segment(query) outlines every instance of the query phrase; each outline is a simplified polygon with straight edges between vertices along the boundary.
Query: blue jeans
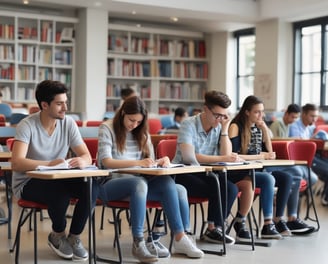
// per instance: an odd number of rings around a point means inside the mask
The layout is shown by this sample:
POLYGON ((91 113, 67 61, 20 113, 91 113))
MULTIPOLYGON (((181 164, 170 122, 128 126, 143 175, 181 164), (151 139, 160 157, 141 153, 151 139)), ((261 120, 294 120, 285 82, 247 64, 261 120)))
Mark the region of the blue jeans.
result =
POLYGON ((256 187, 261 189, 260 198, 260 200, 262 207, 264 219, 272 219, 273 215, 273 205, 274 191, 275 179, 270 173, 266 172, 262 172, 256 171, 255 174, 255 179, 256 187))
POLYGON ((143 237, 143 230, 146 212, 146 201, 149 200, 161 202, 169 223, 171 230, 175 233, 182 232, 186 230, 190 230, 189 207, 186 190, 183 186, 175 184, 174 180, 168 176, 159 176, 147 178, 130 175, 112 179, 100 187, 99 198, 105 201, 128 199, 130 203, 132 233, 134 237, 143 237))

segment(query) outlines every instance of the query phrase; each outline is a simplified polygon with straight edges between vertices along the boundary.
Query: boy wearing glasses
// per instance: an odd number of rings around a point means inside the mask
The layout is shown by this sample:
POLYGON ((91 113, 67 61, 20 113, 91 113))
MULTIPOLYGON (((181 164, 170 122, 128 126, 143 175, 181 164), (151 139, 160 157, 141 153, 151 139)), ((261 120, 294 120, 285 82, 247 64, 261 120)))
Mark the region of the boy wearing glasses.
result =
MULTIPOLYGON (((232 152, 232 148, 230 140, 228 136, 228 128, 231 120, 228 115, 228 111, 231 101, 227 95, 220 91, 208 91, 205 95, 205 101, 202 112, 197 115, 185 119, 182 123, 178 134, 176 154, 173 163, 192 163, 190 154, 193 153, 195 163, 233 162, 241 160, 237 154, 232 152)), ((209 199, 208 210, 208 226, 206 231, 200 238, 204 240, 213 243, 222 243, 224 235, 222 229, 222 224, 219 210, 218 189, 214 178, 208 177, 202 173, 195 173, 190 175, 176 178, 176 182, 185 186, 190 196, 205 197, 209 199)), ((244 225, 244 219, 251 207, 253 199, 252 181, 247 171, 240 171, 228 174, 227 190, 224 184, 220 183, 222 198, 222 208, 224 220, 228 216, 239 189, 242 193, 242 202, 237 217, 237 239, 240 241, 250 241, 251 237, 249 232, 244 225)), ((233 244, 235 239, 225 234, 225 239, 227 244, 233 244)))

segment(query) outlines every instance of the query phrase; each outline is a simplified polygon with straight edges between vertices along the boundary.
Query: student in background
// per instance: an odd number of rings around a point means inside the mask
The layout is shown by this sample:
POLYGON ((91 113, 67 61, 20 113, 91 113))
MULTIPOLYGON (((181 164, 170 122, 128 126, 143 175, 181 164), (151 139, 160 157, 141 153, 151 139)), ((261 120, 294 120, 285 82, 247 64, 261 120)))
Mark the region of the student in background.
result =
POLYGON ((174 125, 167 128, 168 129, 179 129, 183 120, 188 117, 188 113, 184 108, 180 107, 179 107, 175 109, 174 114, 174 125))
MULTIPOLYGON (((288 219, 286 224, 292 233, 295 234, 300 235, 312 233, 316 229, 312 226, 309 226, 299 218, 297 213, 299 200, 299 195, 300 179, 307 179, 308 175, 307 169, 303 166, 290 166, 292 167, 281 168, 285 171, 292 175, 293 175, 293 182, 287 205, 287 209, 288 219)), ((299 118, 301 109, 297 104, 290 104, 281 119, 278 119, 273 122, 270 127, 274 138, 289 138, 289 129, 291 125, 299 118)), ((317 182, 317 177, 311 169, 311 176, 314 182, 317 182)))
MULTIPOLYGON (((228 161, 232 162, 241 160, 238 155, 232 152, 231 147, 231 143, 228 136, 228 129, 230 122, 227 110, 231 103, 231 101, 226 94, 214 90, 206 92, 203 110, 200 114, 187 118, 183 121, 178 135, 176 154, 173 163, 189 163, 190 155, 193 155, 196 163, 210 163, 222 161, 228 161)), ((188 195, 198 197, 206 197, 209 199, 207 220, 208 224, 206 232, 202 235, 201 239, 213 243, 222 243, 224 237, 227 244, 234 244, 234 238, 222 233, 222 226, 221 215, 219 210, 220 206, 218 198, 218 188, 215 179, 208 177, 202 173, 196 173, 181 177, 176 177, 176 182, 184 185, 187 189, 188 195)), ((248 171, 228 172, 227 190, 223 183, 220 184, 222 198, 223 218, 226 219, 230 213, 233 204, 237 195, 238 191, 241 191, 241 200, 236 220, 236 238, 240 241, 250 241, 251 237, 249 230, 247 230, 245 223, 246 216, 250 209, 253 201, 252 181, 248 171), (227 200, 224 199, 227 195, 227 200)))
MULTIPOLYGON (((59 82, 47 80, 38 84, 36 88, 35 96, 41 111, 30 115, 22 120, 17 126, 14 146, 13 146, 11 163, 13 172, 13 181, 12 183, 13 191, 16 197, 45 204, 48 206, 48 213, 52 223, 52 231, 48 237, 48 245, 61 257, 67 259, 80 260, 84 260, 88 259, 88 252, 83 246, 80 237, 86 223, 88 216, 88 210, 86 206, 88 199, 86 191, 87 185, 83 178, 79 178, 60 180, 44 180, 31 178, 26 175, 26 171, 35 170, 39 165, 54 166, 64 161, 70 148, 75 155, 69 162, 70 167, 84 168, 92 162, 90 154, 80 134, 77 126, 74 120, 65 114, 67 110, 67 89, 65 85, 59 82), (72 198, 77 198, 77 204, 75 205, 68 236, 65 231, 66 227, 66 212, 72 198)), ((97 185, 94 181, 93 188, 93 206, 95 205, 97 190, 97 185)))
POLYGON ((137 94, 134 89, 133 89, 129 87, 125 88, 122 88, 121 91, 120 96, 121 94, 121 105, 122 105, 124 101, 128 98, 133 96, 137 96, 137 94))
MULTIPOLYGON (((302 107, 301 115, 300 119, 293 123, 290 128, 289 135, 291 137, 305 139, 315 138, 318 133, 315 133, 315 123, 318 117, 318 107, 313 104, 307 104, 302 107)), ((327 159, 320 156, 320 154, 316 154, 313 160, 312 166, 312 170, 316 173, 325 184, 323 193, 321 198, 321 202, 323 206, 328 206, 328 172, 327 159)), ((312 183, 316 183, 315 179, 312 183)), ((325 134, 324 132, 320 134, 325 134)), ((314 178, 312 176, 311 180, 314 178)))
POLYGON ((301 109, 299 105, 295 104, 292 104, 288 105, 287 109, 284 113, 283 117, 276 120, 270 125, 270 129, 274 138, 288 138, 289 136, 289 131, 290 125, 296 121, 299 118, 301 109))
MULTIPOLYGON (((170 255, 167 249, 158 241, 146 243, 144 237, 144 225, 146 210, 146 200, 160 201, 162 205, 172 231, 174 235, 173 247, 176 253, 184 254, 192 258, 201 258, 204 254, 192 241, 185 233, 185 231, 190 231, 189 214, 189 208, 186 191, 184 187, 180 185, 176 185, 173 179, 167 176, 145 177, 138 175, 124 175, 120 174, 107 182, 100 190, 100 198, 105 201, 130 198, 131 221, 133 240, 132 253, 139 260, 143 262, 149 263, 157 261, 157 257, 167 257, 170 255)), ((147 118, 148 114, 144 103, 139 97, 133 96, 126 99, 123 104, 115 115, 113 120, 104 122, 99 128, 98 163, 102 168, 108 168, 112 169, 133 166, 150 167, 155 165, 168 166, 170 162, 167 156, 155 161, 153 147, 147 129, 147 118)))

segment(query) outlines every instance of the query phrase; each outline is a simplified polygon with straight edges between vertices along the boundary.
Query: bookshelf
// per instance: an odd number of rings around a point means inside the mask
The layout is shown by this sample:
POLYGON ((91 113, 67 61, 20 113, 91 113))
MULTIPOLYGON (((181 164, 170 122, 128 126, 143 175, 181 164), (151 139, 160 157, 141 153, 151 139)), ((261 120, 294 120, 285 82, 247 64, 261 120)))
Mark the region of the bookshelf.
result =
POLYGON ((40 15, 7 11, 0 11, 0 88, 3 94, 3 100, 10 103, 35 103, 34 92, 36 84, 43 80, 48 79, 58 80, 66 84, 69 90, 69 102, 71 105, 73 100, 72 95, 74 91, 74 53, 75 49, 74 32, 75 24, 79 21, 75 18, 54 16, 40 15))
POLYGON ((139 27, 129 25, 109 23, 108 34, 107 79, 107 95, 106 99, 107 107, 107 111, 112 111, 119 106, 120 100, 120 90, 125 87, 131 87, 135 89, 144 100, 150 112, 158 114, 163 114, 174 109, 178 106, 182 106, 187 109, 194 108, 200 108, 203 102, 203 94, 207 90, 208 68, 208 60, 206 52, 206 45, 203 33, 189 31, 161 28, 139 27))

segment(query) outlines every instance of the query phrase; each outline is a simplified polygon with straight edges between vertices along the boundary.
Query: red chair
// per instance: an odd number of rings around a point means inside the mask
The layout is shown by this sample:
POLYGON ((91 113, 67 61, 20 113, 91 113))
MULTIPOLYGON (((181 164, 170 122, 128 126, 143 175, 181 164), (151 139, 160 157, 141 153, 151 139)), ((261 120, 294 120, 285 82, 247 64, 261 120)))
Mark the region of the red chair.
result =
POLYGON ((34 220, 33 222, 34 242, 34 263, 37 263, 37 232, 38 234, 37 225, 37 213, 42 213, 42 210, 47 209, 47 205, 26 200, 22 199, 19 199, 17 203, 19 207, 21 207, 22 208, 20 216, 18 222, 15 240, 10 250, 11 253, 15 251, 15 263, 19 263, 20 242, 21 228, 24 224, 25 224, 26 220, 30 219, 30 221, 32 216, 34 220))
MULTIPOLYGON (((156 157, 159 158, 166 156, 168 156, 171 161, 174 157, 176 151, 177 139, 164 139, 159 142, 156 149, 156 157)), ((192 197, 192 196, 187 198, 190 206, 194 206, 194 231, 193 229, 194 234, 196 234, 197 220, 197 205, 199 205, 201 211, 202 223, 200 235, 202 235, 205 228, 206 223, 203 204, 204 202, 208 202, 208 198, 200 197, 192 197)))
POLYGON ((148 128, 149 134, 158 134, 162 128, 162 124, 160 119, 150 118, 148 120, 148 128))
POLYGON ((5 115, 1 114, 0 115, 0 126, 6 126, 6 119, 5 115))
MULTIPOLYGON (((113 246, 117 246, 117 249, 119 258, 119 262, 116 263, 123 263, 122 260, 122 253, 120 244, 119 239, 120 234, 121 236, 121 220, 120 215, 123 211, 128 212, 128 211, 130 207, 129 201, 125 200, 121 200, 117 201, 113 201, 109 201, 107 204, 103 205, 112 209, 113 217, 113 221, 108 221, 113 224, 114 224, 114 233, 115 231, 113 246)), ((151 236, 151 232, 159 216, 162 209, 161 203, 156 201, 147 201, 146 208, 148 209, 146 212, 146 218, 148 233, 149 236, 151 236), (150 209, 156 209, 155 214, 153 222, 153 226, 150 225, 150 222, 148 210, 152 210, 150 209)), ((105 260, 98 256, 98 260, 100 261, 105 260)), ((129 215, 127 212, 127 219, 129 223, 129 215)), ((103 215, 105 206, 103 208, 102 217, 103 215)))
POLYGON ((82 127, 83 125, 83 121, 81 120, 75 120, 76 123, 78 127, 82 127))
POLYGON ((84 141, 87 146, 92 158, 92 162, 93 164, 97 164, 97 160, 98 144, 98 138, 83 138, 84 141))
POLYGON ((89 127, 99 127, 100 125, 103 121, 97 120, 88 120, 90 121, 86 121, 86 126, 89 127))
POLYGON ((288 152, 289 158, 293 160, 306 161, 306 165, 308 172, 308 179, 309 183, 307 187, 305 192, 307 204, 307 207, 305 219, 308 219, 316 222, 317 226, 316 231, 320 230, 320 226, 319 219, 317 213, 313 196, 312 184, 311 179, 311 169, 312 163, 316 152, 317 144, 310 140, 304 140, 302 141, 297 141, 291 142, 288 146, 288 152), (315 218, 310 217, 310 209, 312 208, 315 218))

